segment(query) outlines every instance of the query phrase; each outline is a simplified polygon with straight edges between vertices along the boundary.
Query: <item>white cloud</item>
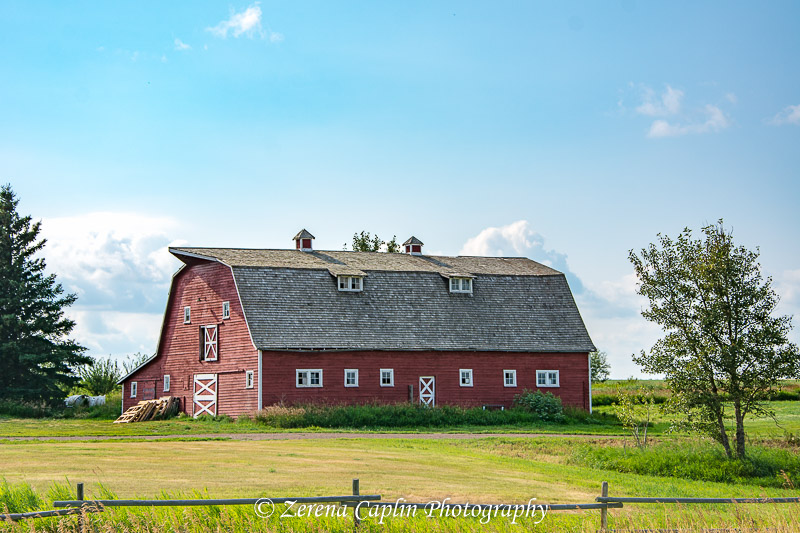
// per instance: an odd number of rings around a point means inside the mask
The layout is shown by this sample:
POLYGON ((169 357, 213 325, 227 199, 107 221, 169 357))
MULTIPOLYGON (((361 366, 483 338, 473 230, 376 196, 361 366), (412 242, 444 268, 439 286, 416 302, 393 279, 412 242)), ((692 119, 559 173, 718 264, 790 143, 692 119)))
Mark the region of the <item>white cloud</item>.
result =
POLYGON ((681 102, 684 96, 684 92, 667 85, 665 91, 658 98, 652 89, 645 86, 643 89, 643 101, 636 109, 637 113, 648 116, 667 116, 677 114, 681 108, 681 102))
POLYGON ((725 96, 726 100, 732 104, 736 104, 738 102, 738 98, 735 94, 731 92, 732 93, 727 93, 725 96))
MULTIPOLYGON (((262 12, 258 1, 243 11, 238 13, 232 12, 230 18, 222 21, 215 26, 207 28, 208 31, 217 36, 223 38, 227 38, 229 31, 235 38, 244 35, 251 38, 256 34, 263 38, 266 36, 262 26, 262 12)), ((272 40, 272 32, 270 32, 270 40, 272 40)))
POLYGON ((767 122, 773 125, 782 125, 787 124, 800 125, 800 105, 789 105, 767 122))
MULTIPOLYGON (((179 228, 177 221, 167 217, 154 217, 133 213, 116 213, 99 212, 75 216, 42 220, 42 234, 48 240, 43 252, 49 271, 57 274, 57 279, 68 292, 78 294, 78 300, 68 314, 77 322, 75 334, 78 341, 103 355, 124 349, 125 342, 141 343, 145 339, 153 340, 137 324, 159 324, 163 313, 171 276, 179 264, 167 251, 168 246, 181 244, 168 236, 179 228)), ((157 336, 159 330, 157 325, 150 335, 157 336)), ((139 350, 137 345, 128 352, 139 350)))
POLYGON ((270 31, 269 34, 269 40, 274 43, 281 42, 285 39, 284 38, 283 34, 276 32, 270 31))
POLYGON ((647 136, 651 138, 656 138, 682 136, 689 134, 699 134, 717 132, 728 127, 730 123, 729 119, 719 107, 709 104, 704 109, 706 116, 706 120, 702 122, 685 124, 677 123, 671 123, 665 120, 660 119, 653 122, 648 132, 647 136))
POLYGON ((174 38, 174 49, 180 51, 185 51, 190 50, 193 48, 191 46, 183 42, 178 38, 174 38))

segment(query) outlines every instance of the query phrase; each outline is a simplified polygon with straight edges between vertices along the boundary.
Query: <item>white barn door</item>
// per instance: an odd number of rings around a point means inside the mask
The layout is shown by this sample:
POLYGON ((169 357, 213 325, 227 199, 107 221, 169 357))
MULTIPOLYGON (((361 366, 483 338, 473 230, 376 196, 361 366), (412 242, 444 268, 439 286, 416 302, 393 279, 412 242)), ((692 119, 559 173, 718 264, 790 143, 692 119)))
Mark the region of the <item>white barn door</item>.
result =
POLYGON ((435 404, 435 377, 431 376, 419 378, 419 400, 421 404, 433 407, 435 404))
POLYGON ((212 416, 216 416, 217 410, 217 398, 218 386, 216 374, 194 374, 193 415, 195 418, 202 414, 207 414, 212 416))

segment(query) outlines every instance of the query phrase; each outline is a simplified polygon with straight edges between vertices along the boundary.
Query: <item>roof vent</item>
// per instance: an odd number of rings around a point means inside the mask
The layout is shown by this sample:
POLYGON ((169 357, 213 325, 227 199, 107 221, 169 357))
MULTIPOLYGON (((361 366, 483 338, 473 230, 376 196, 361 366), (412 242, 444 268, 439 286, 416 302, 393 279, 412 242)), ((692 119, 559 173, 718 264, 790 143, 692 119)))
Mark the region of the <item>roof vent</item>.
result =
POLYGON ((301 251, 312 251, 312 241, 315 237, 309 232, 305 229, 302 229, 294 238, 296 244, 296 248, 301 251))
POLYGON ((403 243, 403 245, 405 248, 405 253, 413 255, 422 255, 422 247, 423 243, 418 239, 413 236, 403 243))

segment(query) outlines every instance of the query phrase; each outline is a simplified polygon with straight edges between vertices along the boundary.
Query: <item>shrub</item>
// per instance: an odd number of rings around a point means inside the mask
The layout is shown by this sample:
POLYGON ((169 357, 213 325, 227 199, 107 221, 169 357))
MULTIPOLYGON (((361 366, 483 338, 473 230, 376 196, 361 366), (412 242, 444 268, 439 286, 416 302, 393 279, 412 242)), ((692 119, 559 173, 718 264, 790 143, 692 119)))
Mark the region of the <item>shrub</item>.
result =
POLYGON ((109 358, 107 359, 96 359, 93 364, 83 366, 79 369, 78 373, 81 379, 79 386, 86 390, 90 395, 96 396, 107 395, 118 388, 117 382, 122 377, 117 363, 109 358))
POLYGON ((563 408, 561 399, 550 392, 544 393, 540 391, 531 391, 526 389, 520 394, 515 396, 514 401, 514 405, 534 414, 540 419, 546 421, 561 421, 564 419, 563 408))

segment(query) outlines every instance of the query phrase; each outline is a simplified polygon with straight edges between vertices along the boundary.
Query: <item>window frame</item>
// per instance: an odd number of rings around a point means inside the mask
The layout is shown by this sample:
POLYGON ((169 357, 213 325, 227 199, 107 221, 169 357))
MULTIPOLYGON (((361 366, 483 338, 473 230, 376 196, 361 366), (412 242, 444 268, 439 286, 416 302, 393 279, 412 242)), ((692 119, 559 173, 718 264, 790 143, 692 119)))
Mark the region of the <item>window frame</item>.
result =
POLYGON ((473 369, 459 369, 459 383, 461 387, 473 387, 474 383, 474 378, 473 369), (466 384, 464 380, 466 374, 468 377, 468 381, 466 384))
POLYGON ((381 368, 379 374, 379 382, 381 387, 394 387, 394 368, 381 368), (383 377, 385 371, 389 373, 389 377, 390 383, 384 383, 383 377))
POLYGON ((363 280, 363 276, 339 275, 337 277, 337 287, 340 292, 362 292, 364 285, 363 280), (356 288, 353 287, 353 282, 358 279, 358 287, 356 288), (344 280, 346 287, 342 288, 342 283, 344 280))
POLYGON ((295 384, 296 388, 323 388, 323 369, 295 369, 295 384), (311 384, 311 373, 319 373, 319 384, 311 384), (306 374, 306 384, 300 384, 298 379, 301 374, 306 374))
POLYGON ((253 389, 254 387, 254 371, 252 370, 247 370, 245 373, 245 389, 253 389))
POLYGON ((517 373, 516 369, 503 369, 503 381, 504 387, 517 387, 517 373), (513 384, 509 384, 507 381, 507 374, 511 374, 513 377, 513 384))
POLYGON ((473 278, 454 276, 449 278, 449 292, 452 293, 473 294, 473 278), (468 289, 464 289, 463 287, 466 282, 469 286, 468 289), (454 289, 454 283, 458 286, 454 289))
POLYGON ((217 324, 200 326, 200 331, 202 340, 200 348, 201 350, 201 361, 215 362, 219 360, 219 328, 217 324), (213 342, 209 344, 208 330, 212 329, 214 330, 213 342), (209 350, 209 346, 213 347, 211 351, 214 355, 213 359, 208 357, 209 350))
POLYGON ((191 306, 184 306, 183 324, 191 324, 191 306))
POLYGON ((223 320, 230 319, 230 301, 223 301, 222 304, 222 318, 223 320))
POLYGON ((169 374, 165 374, 163 377, 162 390, 164 392, 170 392, 171 380, 171 378, 169 374))
POLYGON ((131 382, 130 385, 130 398, 135 398, 137 397, 138 389, 138 382, 131 382))
POLYGON ((344 369, 344 386, 347 388, 355 388, 359 387, 359 373, 358 369, 344 369), (353 384, 348 384, 348 373, 354 373, 355 381, 353 384))
POLYGON ((536 370, 536 382, 537 388, 548 387, 555 388, 560 386, 560 374, 559 370, 536 370), (550 376, 551 372, 555 374, 555 384, 550 384, 550 376), (541 384, 539 379, 540 375, 544 375, 545 384, 541 384))

